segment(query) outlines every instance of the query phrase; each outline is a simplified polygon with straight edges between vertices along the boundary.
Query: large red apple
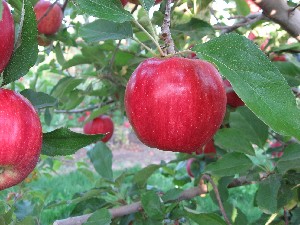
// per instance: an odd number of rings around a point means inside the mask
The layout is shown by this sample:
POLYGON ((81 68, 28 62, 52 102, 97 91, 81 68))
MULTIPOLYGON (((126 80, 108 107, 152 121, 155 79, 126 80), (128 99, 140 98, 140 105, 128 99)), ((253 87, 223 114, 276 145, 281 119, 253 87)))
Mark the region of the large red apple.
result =
POLYGON ((37 113, 29 101, 21 95, 11 90, 4 89, 0 89, 0 141, 1 145, 0 150, 0 190, 6 189, 19 183, 25 179, 32 171, 35 167, 38 161, 42 145, 42 129, 39 117, 37 113))
POLYGON ((52 35, 56 33, 59 29, 62 23, 63 15, 63 13, 61 7, 57 4, 54 5, 53 8, 48 11, 48 8, 51 7, 52 3, 48 1, 44 0, 40 0, 35 6, 34 9, 36 16, 37 21, 39 21, 38 25, 38 29, 39 33, 48 35, 52 35))
POLYGON ((227 99, 227 104, 234 108, 236 108, 240 106, 244 106, 245 105, 244 103, 235 92, 232 88, 232 87, 229 81, 228 80, 224 80, 224 85, 226 89, 229 89, 226 91, 227 99))
POLYGON ((85 124, 83 130, 85 134, 106 134, 106 136, 100 141, 104 142, 107 142, 112 137, 114 129, 114 125, 113 122, 109 116, 104 115, 100 115, 100 116, 85 124))
POLYGON ((14 33, 15 35, 14 26, 14 21, 11 13, 7 3, 4 1, 2 1, 3 8, 2 15, 2 20, 0 16, 0 31, 1 29, 0 36, 0 73, 2 73, 9 61, 13 51, 14 47, 14 33))
POLYGON ((139 139, 146 145, 163 150, 190 153, 194 152, 208 142, 219 128, 222 122, 225 113, 226 105, 226 95, 221 76, 213 65, 207 62, 197 59, 191 59, 174 57, 165 59, 152 58, 146 60, 139 65, 130 78, 127 85, 125 93, 125 107, 128 118, 139 139))

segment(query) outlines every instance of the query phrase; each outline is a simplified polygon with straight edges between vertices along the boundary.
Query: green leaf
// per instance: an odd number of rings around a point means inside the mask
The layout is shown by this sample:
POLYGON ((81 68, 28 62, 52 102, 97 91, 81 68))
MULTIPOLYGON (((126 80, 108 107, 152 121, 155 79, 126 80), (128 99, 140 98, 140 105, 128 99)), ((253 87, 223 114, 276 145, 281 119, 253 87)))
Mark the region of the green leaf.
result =
POLYGON ((57 61, 60 65, 64 65, 65 61, 65 60, 60 44, 60 42, 58 42, 55 47, 54 50, 56 54, 56 57, 57 61))
POLYGON ((214 138, 215 142, 215 144, 229 152, 241 152, 247 154, 254 155, 255 153, 253 148, 248 139, 242 134, 240 130, 232 128, 223 128, 225 129, 220 129, 217 133, 214 138))
POLYGON ((135 174, 134 177, 133 182, 139 187, 144 187, 148 179, 155 171, 161 167, 160 165, 156 165, 152 164, 144 168, 135 174))
POLYGON ((147 191, 147 192, 143 194, 141 200, 142 206, 148 217, 149 217, 152 219, 159 220, 163 220, 164 218, 164 205, 162 204, 160 199, 158 195, 153 191, 147 191))
POLYGON ((85 225, 100 225, 98 224, 105 225, 110 225, 112 220, 112 217, 108 209, 104 208, 100 209, 95 212, 88 218, 87 222, 83 223, 85 225))
POLYGON ((94 147, 93 149, 88 151, 88 155, 96 171, 104 178, 111 180, 113 179, 112 162, 112 153, 110 149, 102 142, 98 142, 94 147))
POLYGON ((177 199, 178 199, 182 192, 182 190, 177 188, 173 188, 175 189, 168 190, 162 197, 162 200, 165 202, 173 201, 177 199))
POLYGON ((21 94, 30 101, 35 108, 40 109, 48 107, 52 107, 56 105, 57 103, 57 99, 45 93, 41 92, 36 92, 30 89, 26 89, 20 92, 20 94, 21 94))
POLYGON ((134 19, 133 18, 129 11, 124 10, 122 5, 120 1, 118 0, 77 0, 76 2, 76 6, 77 6, 79 10, 89 15, 94 16, 98 18, 108 20, 110 21, 122 23, 126 21, 130 21, 134 19))
POLYGON ((250 12, 250 9, 246 1, 244 0, 235 0, 237 8, 237 11, 239 15, 247 16, 250 12))
POLYGON ((205 172, 213 175, 220 176, 229 176, 243 173, 247 171, 252 167, 252 163, 250 159, 242 153, 234 152, 233 153, 229 153, 225 155, 220 159, 216 162, 210 164, 206 167, 205 172))
POLYGON ((11 58, 9 63, 4 71, 4 76, 3 74, 4 80, 3 85, 7 84, 16 80, 25 75, 29 70, 35 63, 37 59, 38 55, 37 34, 38 36, 37 29, 36 17, 33 8, 33 7, 30 1, 24 1, 24 18, 21 29, 23 29, 19 33, 19 37, 16 48, 11 58))
POLYGON ((277 167, 280 173, 283 174, 292 169, 300 169, 300 145, 295 143, 289 145, 284 149, 284 153, 280 159, 277 163, 277 167))
POLYGON ((258 119, 257 116, 246 107, 238 107, 235 112, 234 112, 230 114, 229 124, 230 122, 230 127, 233 128, 238 129, 243 135, 246 138, 251 142, 249 143, 255 144, 262 148, 265 144, 268 137, 268 126, 258 119))
POLYGON ((0 22, 2 20, 2 16, 3 8, 3 4, 4 3, 0 4, 0 22))
POLYGON ((154 4, 155 2, 155 0, 140 0, 141 3, 143 8, 145 8, 148 12, 154 4))
POLYGON ((70 67, 79 65, 84 64, 89 64, 93 62, 93 60, 88 57, 81 55, 75 55, 74 57, 69 60, 65 62, 62 66, 63 71, 64 70, 70 68, 70 67))
POLYGON ((259 184, 259 188, 256 195, 256 202, 259 208, 263 210, 265 213, 270 214, 277 212, 277 197, 280 186, 281 177, 275 174, 271 175, 259 184))
POLYGON ((78 133, 73 132, 70 130, 66 128, 61 128, 51 132, 43 134, 43 139, 42 154, 50 156, 65 155, 70 155, 75 153, 75 152, 81 148, 93 143, 103 138, 105 136, 101 134, 99 135, 86 135, 78 133))
POLYGON ((300 111, 297 107, 294 95, 287 83, 278 70, 269 60, 263 52, 259 50, 253 42, 242 36, 235 34, 226 34, 212 40, 204 44, 200 44, 192 49, 198 53, 198 56, 214 63, 222 74, 230 81, 234 90, 250 109, 263 121, 275 131, 286 136, 294 136, 300 139, 300 111))
POLYGON ((179 33, 183 33, 192 37, 193 39, 198 40, 207 35, 213 35, 215 34, 215 30, 213 28, 210 24, 202 20, 196 19, 197 18, 192 18, 188 23, 180 24, 174 27, 171 27, 172 34, 174 35, 179 33))
POLYGON ((74 88, 75 88, 79 85, 85 80, 81 79, 77 79, 72 77, 66 77, 62 79, 61 79, 52 90, 51 93, 52 96, 59 99, 64 97, 68 95, 67 94, 74 90, 74 88))
POLYGON ((80 27, 79 31, 79 35, 87 42, 97 42, 107 40, 118 40, 132 37, 133 35, 132 27, 130 22, 128 22, 118 23, 101 19, 100 19, 93 22, 80 27))
POLYGON ((290 86, 296 86, 300 85, 300 67, 290 62, 273 62, 273 63, 279 70, 285 78, 290 86))
POLYGON ((190 218, 192 220, 197 224, 202 225, 202 224, 209 225, 226 225, 225 221, 218 215, 214 213, 200 213, 198 214, 190 212, 186 212, 186 217, 190 218))

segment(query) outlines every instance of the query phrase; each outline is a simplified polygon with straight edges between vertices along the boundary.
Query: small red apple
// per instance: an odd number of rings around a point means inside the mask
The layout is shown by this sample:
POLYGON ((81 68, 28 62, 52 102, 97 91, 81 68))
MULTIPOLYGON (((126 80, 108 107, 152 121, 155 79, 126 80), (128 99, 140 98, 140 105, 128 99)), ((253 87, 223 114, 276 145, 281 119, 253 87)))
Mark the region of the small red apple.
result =
POLYGON ((214 141, 213 139, 211 140, 202 148, 198 151, 197 150, 197 154, 209 154, 211 155, 216 154, 216 150, 214 145, 214 141))
POLYGON ((252 32, 251 31, 248 35, 248 39, 253 41, 254 40, 256 39, 256 35, 252 32))
POLYGON ((113 134, 114 126, 113 122, 109 116, 104 115, 100 115, 100 116, 85 124, 83 130, 85 134, 106 134, 106 136, 100 141, 105 142, 106 142, 111 138, 113 134))
POLYGON ((250 9, 251 14, 252 13, 256 13, 260 11, 262 9, 260 7, 255 4, 253 0, 246 0, 247 3, 250 9))
POLYGON ((285 55, 278 55, 274 56, 271 60, 272 61, 279 61, 286 62, 287 60, 285 55))
POLYGON ((125 93, 125 108, 129 121, 138 137, 145 145, 167 151, 171 151, 190 153, 194 152, 208 142, 219 128, 223 120, 226 108, 226 95, 220 74, 212 64, 198 59, 191 59, 174 57, 165 59, 151 58, 146 60, 139 65, 130 78, 127 85, 125 93))
POLYGON ((232 90, 232 87, 229 81, 228 80, 224 80, 224 85, 226 89, 229 89, 226 91, 227 99, 227 104, 234 108, 236 108, 240 106, 244 106, 245 105, 244 103, 235 92, 236 91, 232 90))
POLYGON ((122 5, 125 6, 128 2, 128 0, 121 0, 122 5))
POLYGON ((0 31, 1 29, 0 36, 0 73, 2 73, 9 61, 13 52, 14 46, 14 39, 15 35, 14 26, 14 21, 11 13, 7 3, 6 2, 2 0, 3 9, 2 14, 2 20, 0 16, 0 31))
MULTIPOLYGON (((283 146, 281 142, 279 141, 274 141, 270 143, 269 147, 273 149, 282 147, 283 146)), ((272 152, 272 158, 279 158, 283 155, 283 151, 279 151, 275 152, 272 152)))
MULTIPOLYGON (((187 58, 192 59, 198 58, 197 57, 197 56, 195 52, 191 52, 193 53, 189 53, 187 56, 187 58)), ((193 44, 189 46, 188 49, 190 49, 194 47, 194 44, 193 44)))
POLYGON ((6 189, 19 183, 25 179, 34 169, 38 161, 42 145, 42 129, 39 117, 37 113, 29 101, 21 95, 11 90, 4 89, 0 89, 0 141, 1 145, 0 152, 0 190, 6 189))
POLYGON ((61 7, 57 4, 54 5, 52 9, 48 12, 49 7, 51 7, 52 3, 48 1, 44 0, 40 0, 35 6, 34 9, 34 13, 35 11, 37 21, 39 21, 38 25, 38 29, 39 33, 47 35, 52 35, 56 33, 59 29, 62 23, 63 15, 63 13, 61 7))

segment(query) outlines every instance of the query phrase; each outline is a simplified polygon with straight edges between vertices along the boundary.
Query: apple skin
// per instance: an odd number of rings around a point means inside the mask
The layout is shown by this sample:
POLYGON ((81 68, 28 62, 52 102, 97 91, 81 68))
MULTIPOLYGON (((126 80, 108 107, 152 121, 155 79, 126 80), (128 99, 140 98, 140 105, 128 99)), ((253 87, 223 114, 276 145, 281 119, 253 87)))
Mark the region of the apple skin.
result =
POLYGON ((194 152, 208 142, 219 128, 223 120, 226 108, 226 95, 221 76, 213 65, 207 62, 197 59, 191 59, 174 57, 165 59, 151 58, 146 60, 139 65, 128 81, 125 93, 125 109, 129 120, 138 138, 147 146, 167 151, 190 153, 194 152))
MULTIPOLYGON (((226 96, 227 94, 227 104, 234 108, 236 108, 240 106, 244 106, 245 104, 239 97, 235 92, 234 90, 229 90, 231 91, 227 91, 226 96)), ((227 80, 223 80, 225 88, 232 88, 232 87, 229 81, 227 80)))
POLYGON ((0 152, 0 190, 6 189, 19 183, 25 179, 33 170, 37 164, 42 146, 42 128, 39 117, 33 106, 31 104, 25 97, 11 90, 4 89, 0 89, 0 141, 1 145, 0 152))
POLYGON ((105 115, 100 115, 100 116, 96 118, 91 121, 87 122, 84 126, 83 130, 85 134, 106 134, 106 136, 100 141, 104 142, 104 143, 109 141, 113 134, 114 129, 114 125, 113 122, 109 116, 105 115))
POLYGON ((54 5, 54 6, 48 13, 45 17, 42 16, 44 16, 48 9, 52 4, 51 2, 45 0, 41 0, 34 6, 34 10, 36 17, 37 21, 42 17, 43 17, 39 23, 38 24, 38 32, 42 34, 48 35, 52 35, 56 33, 59 29, 62 23, 63 15, 63 13, 61 7, 57 4, 54 5))
MULTIPOLYGON (((279 141, 275 141, 271 142, 269 147, 273 149, 282 147, 283 146, 281 142, 279 141)), ((283 153, 283 151, 278 151, 276 152, 272 152, 272 158, 278 158, 282 157, 283 153)))
POLYGON ((4 1, 2 1, 3 6, 2 17, 2 21, 0 17, 0 31, 1 29, 0 36, 0 73, 2 73, 9 61, 13 52, 14 46, 15 31, 14 30, 14 21, 11 13, 7 3, 4 1))
POLYGON ((278 56, 274 56, 271 61, 277 61, 286 62, 287 60, 285 55, 276 55, 278 56))

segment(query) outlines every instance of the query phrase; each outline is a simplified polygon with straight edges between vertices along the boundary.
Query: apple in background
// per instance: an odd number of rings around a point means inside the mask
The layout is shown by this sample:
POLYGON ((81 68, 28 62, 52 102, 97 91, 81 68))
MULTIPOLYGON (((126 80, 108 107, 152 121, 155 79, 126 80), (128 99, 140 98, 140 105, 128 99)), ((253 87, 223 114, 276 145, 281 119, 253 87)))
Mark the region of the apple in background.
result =
POLYGON ((214 141, 213 139, 209 141, 204 147, 197 151, 197 154, 212 154, 210 155, 216 154, 216 150, 214 145, 214 141))
POLYGON ((252 13, 256 13, 260 11, 262 9, 260 7, 255 4, 253 0, 246 0, 246 2, 248 5, 250 9, 251 14, 252 13))
POLYGON ((122 5, 125 6, 128 2, 128 0, 121 0, 122 5))
POLYGON ((175 57, 165 59, 151 58, 146 60, 139 65, 128 81, 125 93, 125 108, 129 121, 138 137, 142 142, 148 146, 167 151, 190 153, 194 152, 208 142, 219 128, 223 120, 226 108, 226 92, 220 75, 214 66, 208 62, 197 59, 191 59, 175 57))
POLYGON ((256 39, 256 35, 251 31, 248 35, 248 39, 253 41, 254 40, 256 39))
POLYGON ((48 1, 44 0, 40 0, 34 7, 34 13, 35 11, 37 21, 41 20, 38 24, 38 32, 42 34, 48 35, 52 35, 56 33, 59 29, 62 23, 63 15, 63 13, 61 7, 57 4, 55 4, 53 8, 47 13, 48 8, 52 5, 52 3, 48 1), (43 15, 48 14, 45 16, 43 15))
MULTIPOLYGON (((188 53, 187 58, 192 59, 198 58, 197 57, 196 53, 193 52, 189 54, 188 53)), ((194 44, 193 44, 188 47, 189 50, 194 47, 194 44)))
POLYGON ((15 35, 14 26, 14 21, 11 13, 7 3, 5 1, 1 1, 3 6, 2 16, 2 20, 0 20, 0 31, 1 29, 0 36, 0 73, 2 73, 9 61, 13 52, 14 46, 14 39, 15 35))
MULTIPOLYGON (((273 149, 283 147, 282 143, 281 142, 276 140, 276 141, 271 142, 269 146, 272 150, 273 149)), ((283 151, 278 151, 276 152, 272 152, 271 154, 273 159, 274 158, 279 158, 283 155, 283 151)))
POLYGON ((284 55, 277 55, 273 57, 272 57, 271 61, 279 61, 286 62, 287 60, 286 56, 284 55))
POLYGON ((96 118, 91 121, 87 122, 84 126, 83 130, 85 134, 106 134, 106 136, 100 141, 104 142, 107 142, 112 137, 114 129, 114 125, 113 122, 109 116, 105 115, 100 115, 100 116, 96 118))
POLYGON ((232 88, 232 87, 229 81, 228 80, 224 80, 224 85, 227 90, 226 89, 227 100, 227 104, 234 108, 236 108, 240 106, 244 106, 245 105, 244 103, 235 92, 232 88))
POLYGON ((35 109, 27 99, 21 95, 11 90, 4 89, 0 89, 0 141, 1 145, 0 152, 0 190, 6 189, 19 183, 25 179, 33 170, 37 164, 42 146, 42 129, 39 117, 35 109))

